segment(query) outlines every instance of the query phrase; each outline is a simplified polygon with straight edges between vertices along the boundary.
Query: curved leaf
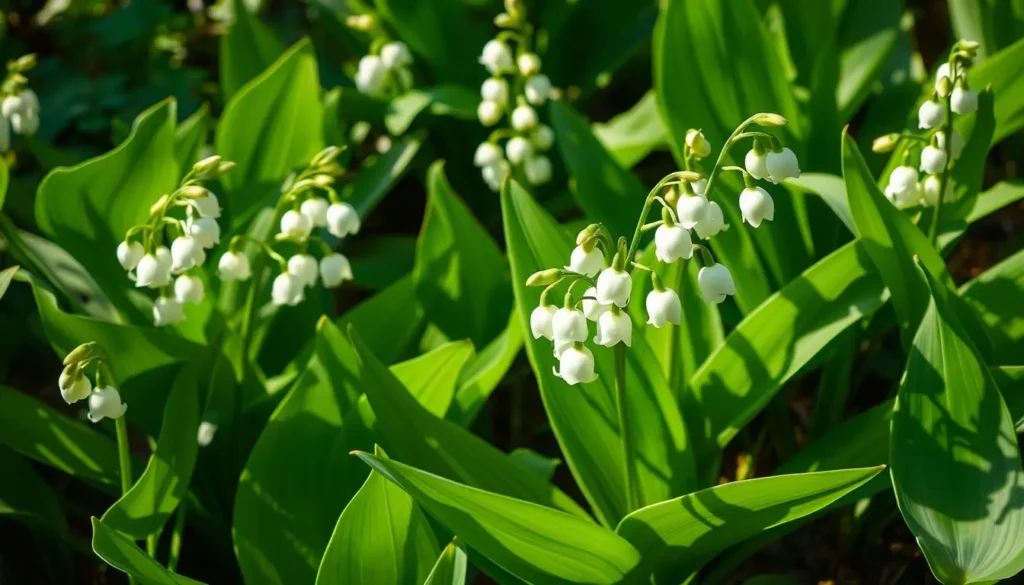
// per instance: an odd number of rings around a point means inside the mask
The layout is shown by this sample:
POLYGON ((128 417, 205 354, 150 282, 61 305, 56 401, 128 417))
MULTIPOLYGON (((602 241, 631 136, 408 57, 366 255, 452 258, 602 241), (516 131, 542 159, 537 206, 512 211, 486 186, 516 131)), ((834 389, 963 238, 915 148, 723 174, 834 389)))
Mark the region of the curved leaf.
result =
POLYGON ((467 569, 467 555, 454 539, 442 552, 428 577, 424 582, 424 585, 465 585, 467 569))
POLYGON ((228 100, 247 83, 258 76, 272 64, 284 51, 284 46, 274 37, 272 33, 249 9, 243 0, 232 0, 234 20, 227 33, 221 36, 220 47, 220 83, 224 99, 228 100))
POLYGON ((617 163, 624 168, 631 168, 653 151, 668 149, 668 133, 657 107, 657 95, 651 89, 634 105, 628 110, 606 122, 593 124, 592 128, 594 134, 617 163))
POLYGON ((139 549, 136 545, 113 529, 105 525, 101 520, 94 517, 92 521, 93 535, 92 544, 94 552, 108 564, 129 575, 142 585, 204 585, 199 582, 169 571, 158 562, 139 549))
POLYGON ((417 133, 395 144, 385 154, 375 157, 362 167, 351 183, 347 184, 342 190, 343 198, 354 206, 361 218, 367 217, 380 201, 405 174, 423 142, 425 134, 417 133))

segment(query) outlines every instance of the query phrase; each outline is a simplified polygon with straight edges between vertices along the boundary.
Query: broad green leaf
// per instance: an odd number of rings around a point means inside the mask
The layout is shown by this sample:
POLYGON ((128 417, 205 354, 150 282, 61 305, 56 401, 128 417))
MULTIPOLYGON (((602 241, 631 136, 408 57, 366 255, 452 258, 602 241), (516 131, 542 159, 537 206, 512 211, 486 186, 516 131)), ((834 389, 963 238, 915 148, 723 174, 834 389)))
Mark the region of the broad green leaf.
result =
POLYGON ((204 105, 178 125, 175 130, 175 157, 179 165, 179 175, 184 176, 200 158, 202 150, 205 145, 212 121, 207 106, 204 105))
POLYGON ((853 117, 867 99, 881 74, 884 67, 896 47, 899 37, 899 31, 894 27, 881 30, 872 35, 862 39, 846 48, 841 54, 839 83, 836 87, 836 98, 839 111, 839 121, 847 121, 853 117))
POLYGON ((846 185, 842 178, 834 175, 819 173, 802 173, 799 178, 786 180, 787 187, 799 189, 819 196, 831 209, 851 234, 856 235, 857 229, 853 219, 848 198, 846 192, 846 185))
POLYGON ((467 556, 465 551, 459 546, 458 542, 453 540, 442 552, 432 570, 423 585, 465 585, 467 569, 467 556))
POLYGON ((225 202, 231 217, 231 224, 236 227, 259 208, 265 195, 276 191, 277 187, 292 169, 307 162, 323 148, 323 111, 316 60, 309 40, 302 40, 289 49, 265 71, 238 89, 227 102, 216 132, 216 152, 237 165, 236 169, 223 178, 222 183, 227 190, 225 202))
POLYGON ((392 100, 388 105, 388 110, 384 118, 384 124, 390 134, 397 136, 403 135, 423 111, 437 116, 449 116, 464 120, 475 120, 477 116, 477 107, 481 99, 476 93, 457 85, 443 85, 424 90, 412 90, 392 100))
POLYGON ((593 124, 593 132, 608 152, 622 168, 631 168, 654 150, 668 149, 668 134, 657 108, 657 95, 651 89, 633 106, 627 111, 613 118, 606 123, 593 124))
POLYGON ((426 411, 436 417, 443 418, 453 400, 457 385, 457 380, 461 372, 474 353, 472 344, 465 340, 445 344, 427 353, 392 366, 390 370, 397 380, 410 380, 415 382, 407 388, 418 404, 426 411))
POLYGON ((461 541, 519 579, 538 585, 576 583, 609 584, 630 582, 641 557, 630 544, 610 531, 577 516, 530 502, 467 486, 385 458, 364 453, 356 453, 364 462, 409 493, 424 510, 455 533, 461 541))
POLYGON ((524 448, 520 447, 515 449, 509 454, 509 458, 514 460, 525 468, 532 471, 550 483, 558 466, 562 462, 558 459, 554 459, 546 457, 528 448, 524 448))
POLYGON ((200 402, 199 389, 206 387, 200 383, 201 361, 193 361, 186 365, 176 379, 163 410, 163 421, 155 449, 144 471, 129 491, 122 496, 102 517, 104 524, 130 538, 140 540, 159 533, 182 499, 186 497, 198 451, 197 435, 200 419, 200 402))
POLYGON ((0 516, 12 517, 48 531, 63 539, 69 539, 68 528, 63 509, 55 491, 39 476, 28 462, 9 449, 0 447, 0 466, 4 471, 7 480, 0 483, 0 516))
MULTIPOLYGON (((361 374, 363 389, 376 416, 376 431, 388 447, 403 458, 416 462, 433 473, 461 481, 469 485, 539 503, 584 517, 587 513, 559 490, 515 464, 495 447, 454 423, 441 419, 422 405, 402 384, 367 348, 354 330, 350 329, 351 340, 362 361, 361 374)), ((457 376, 451 373, 452 382, 457 376)))
POLYGON ((100 519, 93 517, 91 521, 93 530, 92 546, 94 551, 103 561, 133 578, 141 585, 202 585, 201 583, 170 571, 137 547, 135 543, 129 540, 112 528, 104 524, 100 519))
POLYGON ((1024 101, 1021 97, 1024 86, 1024 39, 1018 39, 1014 44, 985 59, 970 70, 970 84, 979 91, 991 83, 995 97, 994 111, 996 124, 993 140, 993 145, 1024 128, 1024 101))
POLYGON ((678 583, 681 578, 698 569, 712 557, 729 547, 770 528, 815 512, 865 483, 881 471, 883 466, 859 469, 776 476, 728 483, 699 491, 638 510, 622 520, 615 531, 644 553, 645 569, 654 573, 656 583, 678 583))
POLYGON ((1024 565, 1020 558, 1024 543, 1019 537, 1024 528, 1024 512, 1016 503, 1024 476, 1013 423, 995 381, 948 301, 943 287, 925 269, 923 278, 932 294, 913 343, 894 409, 890 442, 892 482, 901 513, 916 538, 937 580, 951 584, 988 583, 1014 576, 1024 565))
POLYGON ((999 388, 1018 435, 1024 432, 1024 366, 1004 366, 989 369, 999 388))
POLYGON ((174 151, 174 124, 176 116, 176 103, 168 98, 137 116, 127 140, 112 151, 71 168, 60 167, 48 174, 40 185, 36 201, 36 219, 43 233, 73 255, 101 286, 117 309, 137 322, 151 322, 151 316, 143 314, 130 299, 128 292, 135 288, 116 258, 115 251, 128 229, 149 219, 149 208, 160 196, 176 188, 179 170, 174 151))
MULTIPOLYGON (((571 388, 553 374, 555 364, 551 342, 530 336, 529 316, 539 302, 540 290, 525 288, 526 279, 536 271, 565 265, 574 242, 535 201, 516 182, 509 182, 502 194, 504 229, 513 278, 513 287, 528 355, 538 382, 547 414, 568 466, 601 522, 611 526, 626 514, 624 457, 619 437, 614 397, 614 358, 611 348, 593 347, 599 378, 593 383, 571 388)), ((631 420, 644 422, 633 427, 638 455, 638 474, 642 504, 654 503, 694 489, 696 482, 693 455, 675 398, 661 373, 657 360, 642 337, 635 336, 626 362, 626 389, 631 420)))
POLYGON ((258 76, 265 70, 284 52, 285 48, 273 35, 271 31, 248 9, 245 2, 241 0, 230 0, 233 4, 234 20, 227 33, 221 37, 219 54, 220 58, 220 83, 225 100, 228 100, 247 83, 258 76))
POLYGON ((992 340, 993 350, 992 363, 1003 364, 1019 364, 1024 346, 1024 317, 1016 301, 1024 291, 1024 251, 1020 251, 999 263, 964 285, 960 291, 965 301, 975 310, 986 325, 992 340))
POLYGON ((400 585, 423 582, 429 575, 439 550, 436 540, 427 519, 410 496, 400 488, 377 473, 371 472, 365 483, 344 509, 338 520, 320 565, 316 578, 316 585, 400 585))
POLYGON ((978 49, 979 59, 983 59, 1024 36, 1024 23, 1020 22, 1024 14, 1024 7, 1018 2, 1007 2, 999 0, 950 0, 948 4, 950 21, 954 34, 954 38, 974 40, 980 44, 978 49))
POLYGON ((416 263, 413 274, 418 296, 424 308, 427 318, 451 339, 468 338, 478 347, 483 347, 500 333, 505 325, 512 302, 507 263, 495 242, 466 206, 453 191, 444 173, 444 161, 435 161, 427 173, 427 206, 417 245, 416 263))
POLYGON ((359 171, 353 180, 342 189, 342 198, 354 206, 361 218, 365 218, 380 201, 405 174, 423 142, 425 134, 417 133, 393 145, 387 153, 369 160, 359 171))
POLYGON ((27 457, 66 473, 112 487, 118 484, 118 463, 116 446, 111 439, 83 423, 69 418, 28 395, 8 387, 0 386, 0 443, 27 457))
POLYGON ((453 402, 446 416, 447 419, 468 428, 493 391, 503 379, 518 355, 523 345, 523 334, 517 310, 513 309, 504 330, 496 338, 470 359, 460 374, 459 385, 453 402))
POLYGON ((8 288, 11 281, 17 272, 19 268, 18 266, 12 266, 0 272, 0 300, 2 298, 8 288))

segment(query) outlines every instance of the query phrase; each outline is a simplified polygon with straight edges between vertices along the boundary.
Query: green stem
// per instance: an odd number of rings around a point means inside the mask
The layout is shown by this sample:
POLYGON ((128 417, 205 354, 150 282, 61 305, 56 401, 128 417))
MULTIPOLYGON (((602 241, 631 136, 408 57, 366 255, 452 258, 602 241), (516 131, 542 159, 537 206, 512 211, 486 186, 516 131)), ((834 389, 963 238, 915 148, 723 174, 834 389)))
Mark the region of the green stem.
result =
POLYGON ((0 232, 4 237, 15 260, 31 272, 44 278, 54 290, 58 292, 64 297, 72 311, 81 314, 87 314, 84 306, 77 296, 67 289, 62 280, 58 277, 41 262, 23 240, 12 220, 5 214, 0 213, 0 232))
POLYGON ((626 398, 626 373, 625 369, 626 347, 622 342, 615 346, 615 384, 618 421, 623 450, 625 469, 627 514, 640 507, 639 486, 637 477, 636 454, 626 398))
POLYGON ((704 194, 705 198, 711 201, 711 196, 713 187, 732 145, 757 116, 757 113, 739 125, 724 143, 717 160, 708 177, 707 183, 704 194))
POLYGON ((171 537, 170 547, 167 568, 171 571, 176 571, 180 557, 181 548, 183 541, 185 522, 188 500, 187 498, 183 498, 179 504, 171 537))
POLYGON ((950 166, 952 162, 953 124, 953 113, 951 107, 951 93, 945 97, 945 105, 946 115, 943 129, 944 139, 944 149, 946 158, 942 173, 940 180, 939 192, 937 198, 934 214, 929 230, 929 240, 934 247, 937 243, 938 231, 939 226, 950 173, 950 166))
POLYGON ((119 464, 122 490, 122 495, 127 493, 133 485, 130 450, 129 446, 127 428, 125 417, 121 416, 115 420, 116 435, 117 439, 119 464))

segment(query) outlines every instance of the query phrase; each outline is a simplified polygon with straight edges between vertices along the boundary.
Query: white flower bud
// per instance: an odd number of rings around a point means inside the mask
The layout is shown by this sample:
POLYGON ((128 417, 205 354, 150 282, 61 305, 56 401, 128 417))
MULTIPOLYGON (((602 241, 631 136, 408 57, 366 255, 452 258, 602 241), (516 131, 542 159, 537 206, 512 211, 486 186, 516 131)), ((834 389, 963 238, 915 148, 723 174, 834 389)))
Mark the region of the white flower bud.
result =
POLYGON ((631 345, 631 335, 632 331, 631 320, 625 312, 620 310, 609 310, 600 316, 597 322, 596 335, 594 339, 594 343, 607 347, 611 347, 618 343, 624 343, 627 347, 631 345))
POLYGON ((4 116, 10 120, 11 127, 16 134, 30 136, 35 134, 39 126, 39 103, 35 93, 29 88, 16 95, 5 98, 0 108, 4 116))
POLYGON ((655 244, 655 253, 658 260, 665 263, 671 263, 681 258, 688 259, 692 257, 693 251, 690 232, 678 225, 670 226, 663 224, 656 229, 654 238, 655 244))
POLYGON ((632 287, 632 282, 629 273, 611 268, 603 269, 598 276, 596 284, 597 300, 603 304, 614 304, 620 307, 624 307, 628 304, 632 287))
POLYGON ((158 327, 177 324, 185 320, 185 316, 182 305, 175 298, 162 296, 157 298, 154 303, 153 310, 154 325, 158 327))
POLYGON ((919 188, 917 169, 909 166, 898 166, 890 174, 888 183, 884 190, 886 197, 898 207, 906 207, 917 203, 921 195, 919 188))
MULTIPOLYGON (((921 189, 923 203, 928 206, 934 206, 938 204, 939 194, 941 187, 941 177, 938 175, 930 175, 923 181, 921 189)), ((948 200, 953 195, 953 181, 948 179, 945 191, 944 199, 948 200)))
POLYGON ((677 215, 681 226, 686 229, 692 229, 699 223, 707 220, 709 212, 709 202, 703 196, 697 195, 689 195, 684 193, 680 196, 676 206, 677 215))
POLYGON ((734 295, 736 292, 735 284, 732 276, 728 269, 720 263, 716 263, 709 267, 702 267, 698 273, 698 284, 704 300, 708 302, 719 303, 725 300, 727 295, 734 295))
POLYGON ((578 245, 572 251, 569 265, 565 267, 566 270, 589 276, 595 276, 604 269, 607 265, 604 255, 600 249, 595 246, 588 252, 583 245, 578 245))
POLYGON ((534 53, 524 53, 517 58, 518 67, 521 75, 528 78, 537 74, 541 68, 541 59, 534 53))
POLYGON ((89 397, 89 410, 88 419, 95 424, 105 418, 116 419, 124 415, 128 406, 123 404, 117 389, 110 387, 105 387, 93 392, 89 397))
POLYGON ((218 265, 219 275, 224 280, 236 280, 243 281, 251 278, 251 271, 249 259, 244 253, 229 251, 220 258, 218 265))
POLYGON ((158 288, 170 284, 172 261, 170 251, 165 247, 161 246, 154 253, 145 255, 141 258, 136 267, 136 287, 142 287, 158 288))
POLYGON ((385 67, 392 69, 411 65, 412 61, 412 55, 407 45, 400 41, 395 41, 385 44, 380 50, 380 58, 385 67))
POLYGON ((579 345, 573 344, 562 351, 559 356, 559 370, 554 371, 555 375, 570 385, 575 385, 581 383, 589 383, 595 381, 598 377, 594 370, 594 357, 590 350, 581 344, 579 345))
POLYGON ((304 287, 302 281, 298 278, 288 273, 282 273, 275 278, 272 284, 271 298, 273 303, 277 305, 298 305, 304 298, 304 287))
POLYGON ((729 225, 724 222, 724 216, 721 207, 715 202, 709 202, 708 207, 707 215, 704 220, 696 224, 693 229, 700 239, 708 239, 729 228, 729 225))
POLYGON ((937 69, 935 79, 935 89, 937 92, 940 91, 941 81, 944 77, 952 81, 952 74, 949 62, 943 62, 937 69))
POLYGON ((197 444, 201 447, 207 447, 212 441, 218 428, 216 424, 204 421, 200 423, 197 432, 197 444))
POLYGON ((327 214, 329 203, 326 199, 319 197, 314 197, 304 200, 300 207, 300 213, 306 216, 315 227, 325 227, 327 224, 327 214))
POLYGON ((509 95, 509 84, 504 78, 496 77, 486 79, 481 87, 481 96, 483 100, 493 102, 499 105, 503 108, 508 105, 509 95))
POLYGON ((180 236, 172 242, 170 250, 172 261, 172 265, 171 269, 172 273, 179 273, 192 268, 205 262, 205 252, 197 239, 191 236, 180 236))
POLYGON ((739 199, 739 205, 744 222, 745 221, 756 229, 764 220, 770 221, 774 219, 774 203, 767 191, 759 187, 745 188, 741 193, 739 199))
POLYGON ((501 189, 502 184, 509 175, 511 171, 509 163, 503 159, 493 164, 485 166, 481 169, 482 178, 487 185, 492 191, 497 192, 501 189))
POLYGON ((530 324, 532 334, 535 340, 543 337, 549 340, 554 340, 553 325, 553 319, 557 310, 555 305, 540 305, 533 310, 530 317, 530 324))
POLYGON ((681 302, 676 292, 671 289, 665 289, 660 291, 656 290, 652 290, 648 295, 646 299, 646 306, 649 317, 648 324, 657 328, 669 323, 679 325, 681 318, 681 302))
POLYGON ((533 155, 533 147, 529 140, 522 136, 515 136, 508 140, 505 149, 507 158, 511 164, 520 164, 533 155))
POLYGON ((745 168, 748 174, 755 179, 762 180, 769 179, 769 173, 767 169, 767 153, 759 154, 752 149, 745 155, 745 168))
POLYGON ((486 127, 492 126, 498 123, 503 113, 503 107, 498 103, 493 101, 485 100, 478 105, 477 113, 480 123, 486 127))
POLYGON ((207 217, 200 217, 202 218, 188 220, 186 223, 186 232, 197 240, 201 247, 205 249, 214 247, 219 243, 221 234, 219 225, 213 218, 207 217))
POLYGON ((207 194, 203 197, 191 199, 188 200, 189 204, 199 213, 201 217, 206 217, 216 219, 220 217, 222 211, 217 198, 212 192, 207 191, 207 194))
POLYGON ((928 100, 921 104, 918 113, 918 118, 919 128, 924 129, 930 129, 942 125, 945 119, 945 109, 943 105, 932 100, 928 100))
POLYGON ((704 158, 710 155, 711 147, 709 143, 701 131, 690 129, 685 136, 685 142, 691 153, 700 158, 704 158))
MULTIPOLYGON (((77 375, 66 377, 62 374, 59 385, 61 394, 66 403, 71 404, 89 397, 92 390, 92 385, 90 380, 84 375, 77 373, 77 375)), ((72 367, 77 370, 77 365, 72 367)))
POLYGON ((142 244, 136 241, 123 241, 118 246, 116 253, 119 262, 125 270, 133 270, 137 266, 144 255, 144 250, 142 244))
MULTIPOLYGON (((964 146, 964 140, 961 134, 953 129, 952 140, 950 147, 950 155, 953 160, 957 160, 960 156, 964 146)), ((944 152, 946 149, 945 136, 944 132, 940 130, 935 133, 934 137, 938 148, 944 152)))
POLYGON ((177 277, 174 284, 175 298, 179 304, 191 303, 201 303, 204 299, 205 294, 203 281, 197 277, 185 274, 177 277))
POLYGON ((584 315, 588 320, 596 322, 602 314, 610 310, 611 305, 602 304, 597 301, 597 291, 596 287, 589 287, 584 294, 584 297, 581 304, 584 315))
POLYGON ((538 105, 543 105, 548 100, 552 90, 552 85, 549 78, 543 74, 537 74, 528 78, 524 87, 524 92, 527 99, 531 104, 538 105))
POLYGON ((484 47, 480 57, 479 62, 487 68, 491 73, 495 75, 507 72, 514 69, 513 55, 509 47, 504 43, 496 39, 487 42, 484 47))
POLYGON ((315 285, 318 273, 318 262, 313 256, 306 254, 295 254, 287 260, 288 273, 297 278, 304 286, 311 287, 315 285))
POLYGON ((978 107, 978 96, 977 92, 962 85, 958 84, 952 91, 950 98, 951 110, 957 114, 964 115, 972 113, 976 111, 978 107))
POLYGON ((535 110, 528 105, 523 104, 517 107, 513 110, 511 119, 513 128, 519 132, 528 132, 538 125, 538 116, 535 110))
POLYGON ((530 138, 536 150, 541 151, 547 151, 553 146, 555 139, 555 133, 549 125, 539 124, 531 133, 530 138))
POLYGON ((325 287, 332 288, 339 286, 344 281, 352 280, 353 276, 350 264, 347 258, 343 255, 334 253, 323 257, 320 262, 320 275, 325 287))
POLYGON ((373 55, 367 55, 360 60, 357 72, 354 79, 357 88, 360 92, 368 95, 375 96, 383 94, 388 80, 388 69, 380 57, 373 55))
POLYGON ((579 310, 563 308, 556 309, 556 311, 552 318, 552 332, 556 355, 573 343, 586 341, 588 330, 585 316, 579 310))
POLYGON ((551 180, 553 171, 551 162, 548 157, 541 155, 531 157, 527 160, 524 169, 525 175, 527 180, 530 184, 535 186, 544 184, 551 180))
POLYGON ((947 157, 945 152, 936 146, 928 145, 923 149, 921 154, 920 169, 927 174, 934 174, 941 173, 945 168, 947 157))
POLYGON ((797 178, 801 175, 797 157, 790 148, 784 148, 779 152, 770 151, 766 157, 766 167, 768 171, 771 182, 778 184, 788 178, 797 178))
POLYGON ((342 238, 352 234, 357 234, 361 226, 360 219, 356 210, 353 206, 345 202, 331 204, 327 211, 327 227, 329 232, 338 238, 342 238))
POLYGON ((282 216, 280 223, 280 233, 287 237, 299 241, 305 241, 309 236, 313 226, 312 222, 308 217, 297 211, 293 210, 288 210, 282 216))

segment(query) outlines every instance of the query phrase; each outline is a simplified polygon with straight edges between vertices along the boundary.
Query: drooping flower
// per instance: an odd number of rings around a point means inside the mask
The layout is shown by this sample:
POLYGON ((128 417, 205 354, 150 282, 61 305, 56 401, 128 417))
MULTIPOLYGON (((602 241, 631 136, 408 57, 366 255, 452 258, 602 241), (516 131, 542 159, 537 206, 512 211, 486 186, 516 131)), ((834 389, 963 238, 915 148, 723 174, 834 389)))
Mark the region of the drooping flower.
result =
POLYGON ((244 281, 251 277, 251 270, 248 256, 241 252, 227 251, 219 260, 218 267, 220 278, 224 280, 235 280, 244 281))
POLYGON ((200 423, 197 432, 197 444, 201 447, 208 446, 213 440, 218 428, 216 424, 206 421, 200 423))
POLYGON ((320 197, 314 197, 304 200, 300 207, 300 213, 306 216, 315 227, 325 227, 327 224, 327 214, 329 206, 329 202, 325 199, 320 197))
POLYGON ((90 380, 79 371, 77 365, 72 365, 64 369, 59 379, 59 386, 62 397, 66 403, 71 404, 88 397, 92 390, 92 384, 90 380))
POLYGON ((559 368, 553 373, 570 385, 575 385, 581 383, 589 383, 595 381, 598 377, 595 372, 594 358, 592 352, 581 343, 574 343, 565 348, 559 355, 559 368))
POLYGON ((90 421, 94 423, 100 422, 103 418, 117 419, 124 415, 128 406, 122 402, 120 395, 116 388, 108 386, 97 390, 90 395, 88 403, 90 412, 87 416, 90 421))
POLYGON ((978 107, 978 96, 977 92, 967 87, 963 83, 958 83, 953 89, 950 98, 950 105, 953 112, 962 115, 970 114, 976 111, 978 107))
POLYGON ((597 301, 597 291, 596 287, 589 287, 585 292, 581 303, 583 312, 586 318, 591 321, 597 321, 601 315, 610 310, 611 305, 603 304, 597 301))
MULTIPOLYGON (((941 188, 941 177, 938 175, 930 175, 922 182, 921 193, 923 203, 928 206, 935 206, 938 201, 941 188)), ((953 193, 953 184, 952 180, 948 180, 946 186, 944 198, 949 199, 953 193)))
POLYGON ((538 116, 535 110, 529 105, 524 104, 515 108, 512 113, 512 125, 515 130, 521 132, 528 132, 538 125, 538 116))
POLYGON ((672 263, 679 259, 690 259, 693 253, 692 240, 689 231, 678 225, 671 226, 664 224, 656 229, 654 237, 655 245, 655 253, 658 260, 665 263, 672 263))
POLYGON ((585 317, 581 311, 564 307, 556 310, 552 320, 552 330, 554 345, 554 351, 556 356, 567 347, 573 343, 586 341, 588 330, 585 317))
POLYGON ((518 57, 517 62, 520 74, 524 77, 529 78, 538 74, 541 68, 541 60, 539 56, 534 53, 523 53, 518 57))
POLYGON ((474 155, 474 165, 478 167, 483 167, 498 163, 499 161, 503 160, 504 155, 501 148, 498 145, 491 142, 482 142, 477 148, 474 155))
POLYGON ((945 119, 945 109, 943 105, 931 100, 923 102, 919 109, 918 114, 919 128, 924 129, 928 129, 935 128, 942 125, 945 119))
POLYGON ((745 168, 748 174, 754 178, 760 180, 764 180, 769 179, 769 173, 767 167, 767 153, 758 154, 753 148, 745 155, 745 168))
POLYGON ((357 89, 362 93, 373 96, 377 96, 384 93, 388 79, 388 69, 381 57, 374 55, 366 55, 360 61, 354 79, 357 89))
POLYGON ((509 84, 504 78, 496 77, 486 79, 481 87, 481 96, 483 100, 493 102, 504 108, 508 104, 509 98, 509 84))
POLYGON ((122 241, 118 246, 116 254, 119 262, 125 270, 132 270, 136 268, 145 253, 142 244, 137 241, 122 241))
POLYGON ((503 107, 495 101, 485 100, 478 105, 477 113, 480 123, 486 127, 494 126, 501 118, 503 111, 503 107))
POLYGON ((487 42, 484 47, 481 55, 478 61, 484 66, 494 75, 506 73, 515 67, 511 50, 506 44, 496 39, 487 42))
POLYGON ((708 200, 700 195, 689 195, 684 193, 680 196, 676 205, 676 209, 680 225, 686 229, 691 229, 700 223, 706 221, 708 217, 710 208, 708 200))
POLYGON ((513 164, 520 164, 533 155, 533 146, 529 140, 522 136, 516 136, 511 138, 507 141, 505 150, 507 159, 513 164))
POLYGON ((153 310, 154 325, 159 327, 162 326, 173 325, 184 321, 185 317, 182 305, 174 297, 159 296, 154 303, 153 310))
POLYGON ((715 202, 709 202, 706 218, 702 221, 697 223, 693 228, 700 239, 707 239, 713 237, 719 233, 728 229, 729 225, 724 222, 724 215, 720 206, 715 202))
POLYGON ((945 62, 940 65, 937 69, 935 79, 935 88, 936 92, 940 91, 941 81, 943 76, 953 82, 953 78, 949 62, 945 62))
POLYGON ((412 63, 412 55, 407 45, 400 41, 391 41, 380 48, 380 58, 386 68, 391 69, 408 66, 412 63))
POLYGON ((535 105, 543 105, 548 99, 551 93, 552 87, 550 79, 545 74, 538 74, 527 78, 524 88, 525 95, 528 102, 535 105))
POLYGON ((547 151, 553 146, 555 139, 554 132, 550 126, 542 124, 536 127, 531 133, 530 139, 537 151, 547 151))
POLYGON ((177 277, 174 284, 175 298, 179 304, 190 303, 200 303, 203 301, 205 294, 203 281, 197 277, 186 274, 177 277))
POLYGON ((336 237, 343 238, 351 234, 357 234, 360 228, 360 219, 357 211, 353 206, 345 202, 331 204, 327 211, 327 227, 329 232, 336 237))
POLYGON ((206 249, 211 248, 219 244, 221 234, 219 225, 216 220, 210 217, 201 217, 197 219, 191 219, 186 222, 186 232, 197 240, 202 248, 206 249))
POLYGON ((280 233, 287 237, 299 241, 303 241, 308 238, 312 230, 313 224, 309 218, 298 211, 294 210, 288 210, 282 216, 280 222, 280 233))
POLYGON ((188 200, 189 204, 199 213, 201 217, 207 217, 215 219, 219 218, 222 211, 217 197, 211 192, 207 191, 205 196, 188 200))
POLYGON ((744 220, 753 227, 756 228, 765 220, 769 221, 773 220, 774 214, 774 203, 770 195, 763 188, 757 187, 745 188, 741 193, 739 199, 739 206, 744 220))
POLYGON ((647 295, 646 302, 646 306, 649 317, 648 324, 657 328, 669 323, 679 325, 681 317, 681 303, 676 291, 666 288, 662 290, 653 290, 647 295))
POLYGON ((507 160, 501 160, 493 164, 485 166, 481 170, 482 177, 484 181, 492 191, 497 192, 501 189, 502 184, 511 172, 511 168, 507 160))
POLYGON ((706 139, 701 131, 690 129, 685 136, 685 142, 690 151, 699 158, 704 158, 710 155, 711 148, 710 144, 706 139))
POLYGON ((197 239, 188 235, 175 238, 171 245, 170 250, 172 261, 172 265, 171 269, 172 273, 179 273, 192 268, 205 262, 205 252, 197 239))
POLYGON ((16 134, 30 136, 35 134, 39 126, 39 106, 38 97, 32 89, 24 89, 20 93, 6 97, 0 105, 0 110, 5 118, 9 120, 12 128, 16 134))
POLYGON ((783 148, 780 152, 770 151, 766 156, 766 166, 771 182, 778 184, 788 178, 798 178, 800 174, 799 164, 796 156, 790 148, 783 148))
POLYGON ((917 169, 909 166, 898 166, 890 174, 888 183, 884 190, 884 194, 898 207, 906 207, 917 203, 921 194, 919 188, 917 169))
POLYGON ((344 255, 335 253, 323 257, 320 262, 320 276, 325 287, 332 288, 339 286, 343 281, 352 280, 353 276, 350 264, 348 260, 344 255))
POLYGON ((595 276, 604 269, 607 265, 604 255, 600 249, 595 246, 588 250, 581 244, 575 247, 571 253, 569 265, 564 269, 589 276, 595 276))
POLYGON ((144 255, 136 265, 136 287, 142 287, 158 288, 170 284, 172 264, 171 254, 167 247, 160 246, 153 253, 144 255))
POLYGON ((711 266, 706 266, 701 268, 698 273, 698 284, 704 300, 708 302, 721 303, 729 295, 734 295, 736 291, 735 283, 731 274, 725 266, 719 263, 716 263, 711 266))
POLYGON ((278 275, 273 281, 271 295, 273 303, 277 305, 298 305, 304 298, 304 286, 301 280, 297 277, 286 272, 278 275))
POLYGON ((530 318, 531 332, 535 340, 543 337, 549 340, 554 340, 553 323, 553 319, 558 309, 554 305, 548 304, 543 304, 536 307, 532 312, 530 318))
POLYGON ((923 148, 921 153, 920 170, 927 174, 936 174, 944 171, 947 161, 947 157, 945 152, 936 146, 930 145, 923 148))
POLYGON ((308 254, 295 254, 287 260, 288 273, 297 278, 304 286, 309 287, 314 286, 316 282, 318 274, 318 262, 314 257, 308 254))
POLYGON ((524 166, 524 171, 527 180, 530 184, 535 186, 544 184, 551 180, 552 172, 552 165, 550 160, 547 156, 541 155, 536 155, 528 158, 524 166))
POLYGON ((594 340, 595 343, 606 347, 611 347, 619 343, 624 343, 627 347, 631 346, 631 341, 632 325, 629 316, 623 311, 617 309, 613 309, 606 312, 600 316, 597 322, 596 333, 594 340))
POLYGON ((597 301, 607 305, 614 304, 619 307, 624 307, 628 304, 632 287, 632 281, 629 273, 622 270, 615 269, 615 266, 602 270, 598 276, 596 284, 597 301))

